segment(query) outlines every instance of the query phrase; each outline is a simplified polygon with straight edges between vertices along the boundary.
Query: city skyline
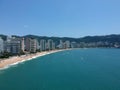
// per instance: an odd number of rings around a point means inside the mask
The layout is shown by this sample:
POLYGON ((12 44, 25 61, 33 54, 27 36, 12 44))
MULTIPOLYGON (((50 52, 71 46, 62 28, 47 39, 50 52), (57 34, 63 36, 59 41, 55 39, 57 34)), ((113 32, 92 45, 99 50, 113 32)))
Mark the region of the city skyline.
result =
POLYGON ((39 0, 19 0, 21 1, 13 0, 1 0, 0 3, 0 10, 1 14, 0 21, 0 28, 1 34, 13 35, 17 35, 21 36, 29 34, 32 34, 42 36, 49 36, 68 37, 73 37, 77 38, 86 36, 103 35, 116 34, 120 34, 120 18, 120 14, 119 10, 120 8, 119 4, 120 2, 119 0, 99 0, 101 1, 93 0, 90 1, 88 0, 81 1, 77 0, 59 0, 61 1, 55 0, 49 0, 45 1, 39 0))

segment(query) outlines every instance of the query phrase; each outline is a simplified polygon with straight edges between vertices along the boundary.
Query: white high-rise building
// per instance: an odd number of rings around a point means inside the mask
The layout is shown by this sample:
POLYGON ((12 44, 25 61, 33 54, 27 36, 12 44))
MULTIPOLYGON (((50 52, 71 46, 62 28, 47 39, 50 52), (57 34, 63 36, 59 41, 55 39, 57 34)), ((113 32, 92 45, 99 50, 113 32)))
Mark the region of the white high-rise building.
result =
POLYGON ((55 50, 56 49, 55 44, 53 41, 52 50, 55 50))
POLYGON ((25 47, 24 38, 22 38, 21 41, 21 49, 24 53, 25 47))
POLYGON ((47 43, 47 48, 48 50, 52 50, 56 47, 53 46, 55 46, 53 42, 53 40, 49 39, 47 43))
POLYGON ((37 40, 33 38, 25 38, 25 51, 33 53, 36 52, 37 48, 37 40))
POLYGON ((37 40, 35 39, 30 39, 30 52, 34 52, 32 53, 36 52, 37 48, 37 40))
POLYGON ((77 43, 75 42, 71 42, 71 48, 77 48, 77 43))
POLYGON ((3 52, 4 50, 4 42, 2 38, 0 36, 0 52, 3 52))
POLYGON ((70 48, 70 41, 65 41, 64 46, 64 48, 70 48))
POLYGON ((7 38, 7 41, 5 41, 5 51, 6 51, 12 54, 19 54, 21 50, 21 43, 20 39, 16 38, 7 38))
POLYGON ((59 48, 62 49, 63 49, 63 42, 64 41, 60 40, 59 48))
POLYGON ((37 50, 40 50, 40 43, 37 39, 36 41, 36 45, 38 46, 36 46, 37 50))
POLYGON ((42 39, 41 41, 40 39, 40 49, 41 51, 45 51, 47 49, 46 40, 42 39))

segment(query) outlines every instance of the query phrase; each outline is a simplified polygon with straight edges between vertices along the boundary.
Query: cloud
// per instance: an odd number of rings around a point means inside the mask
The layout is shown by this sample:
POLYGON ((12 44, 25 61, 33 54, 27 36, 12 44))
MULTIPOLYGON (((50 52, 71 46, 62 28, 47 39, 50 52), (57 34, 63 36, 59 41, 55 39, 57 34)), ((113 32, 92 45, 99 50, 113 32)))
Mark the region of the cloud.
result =
POLYGON ((25 28, 26 28, 30 27, 27 25, 22 26, 25 28))

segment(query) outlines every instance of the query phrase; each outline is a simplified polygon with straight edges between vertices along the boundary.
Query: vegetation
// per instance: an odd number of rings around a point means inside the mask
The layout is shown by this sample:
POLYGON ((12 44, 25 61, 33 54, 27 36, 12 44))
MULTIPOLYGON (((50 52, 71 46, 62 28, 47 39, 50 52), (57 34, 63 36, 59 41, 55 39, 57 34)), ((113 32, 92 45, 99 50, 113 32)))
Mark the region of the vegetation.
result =
POLYGON ((10 53, 5 51, 6 52, 2 52, 0 56, 0 58, 8 58, 12 55, 10 53))

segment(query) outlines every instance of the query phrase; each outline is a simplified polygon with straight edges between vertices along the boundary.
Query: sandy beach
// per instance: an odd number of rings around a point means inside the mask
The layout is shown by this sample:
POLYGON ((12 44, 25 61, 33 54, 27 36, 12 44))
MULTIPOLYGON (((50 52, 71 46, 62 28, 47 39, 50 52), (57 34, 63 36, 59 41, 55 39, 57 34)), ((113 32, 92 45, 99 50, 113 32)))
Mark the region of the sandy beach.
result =
POLYGON ((51 51, 46 51, 33 54, 24 55, 20 56, 15 56, 2 60, 4 59, 0 59, 0 69, 10 66, 16 64, 20 63, 24 61, 30 60, 34 58, 35 58, 49 54, 61 51, 64 51, 62 50, 53 50, 51 51))

